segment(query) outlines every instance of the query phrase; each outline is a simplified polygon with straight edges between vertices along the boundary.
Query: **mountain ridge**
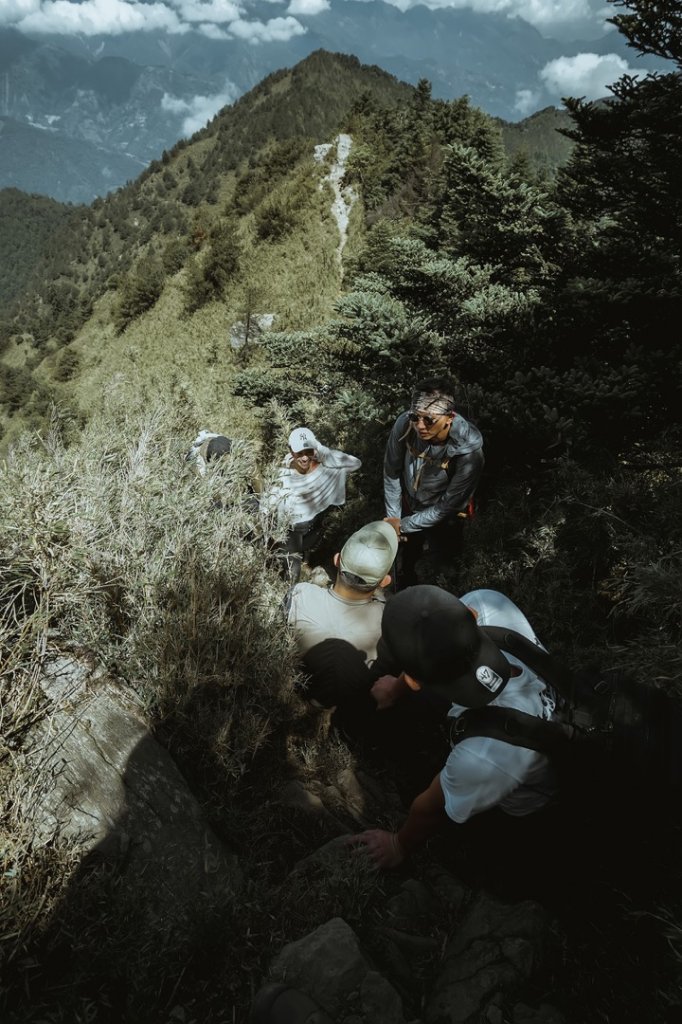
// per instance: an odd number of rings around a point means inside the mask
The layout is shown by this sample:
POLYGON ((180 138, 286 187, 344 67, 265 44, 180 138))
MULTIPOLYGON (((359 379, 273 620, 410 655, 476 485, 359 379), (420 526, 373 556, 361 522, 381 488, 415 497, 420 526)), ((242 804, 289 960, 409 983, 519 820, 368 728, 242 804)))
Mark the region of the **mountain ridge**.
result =
MULTIPOLYGON (((306 32, 287 41, 261 42, 253 47, 235 39, 208 39, 195 32, 174 36, 157 32, 85 37, 49 36, 30 38, 10 29, 0 30, 0 114, 59 129, 66 134, 105 148, 125 151, 145 164, 192 132, 186 122, 200 124, 221 106, 232 101, 279 68, 292 66, 319 49, 356 56, 363 64, 375 64, 415 86, 422 77, 430 79, 433 97, 451 99, 466 95, 486 112, 509 121, 517 121, 516 96, 521 90, 527 96, 539 89, 538 73, 549 60, 573 54, 586 45, 595 53, 610 52, 630 56, 626 45, 617 33, 580 44, 565 44, 546 38, 522 19, 462 10, 415 7, 403 12, 382 0, 333 0, 331 8, 314 16, 298 16, 306 32)), ((51 193, 38 138, 31 164, 43 168, 45 195, 51 193)), ((15 174, 8 176, 0 152, 0 185, 24 187, 15 174)), ((104 186, 96 179, 74 198, 86 202, 104 186)), ((126 177, 116 179, 112 188, 125 183, 126 177)))

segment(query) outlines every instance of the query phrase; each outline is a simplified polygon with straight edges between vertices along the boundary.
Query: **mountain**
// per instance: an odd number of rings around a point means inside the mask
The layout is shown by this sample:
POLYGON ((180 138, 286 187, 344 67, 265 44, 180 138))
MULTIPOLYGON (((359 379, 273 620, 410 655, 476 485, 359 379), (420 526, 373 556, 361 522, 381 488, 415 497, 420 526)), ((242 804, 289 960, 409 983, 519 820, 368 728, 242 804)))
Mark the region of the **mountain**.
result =
POLYGON ((566 163, 574 144, 561 132, 572 125, 570 116, 566 110, 553 107, 548 107, 519 122, 513 123, 498 121, 505 149, 512 158, 520 153, 526 156, 534 170, 544 175, 553 176, 559 167, 566 163))
POLYGON ((66 203, 80 203, 89 202, 139 175, 144 168, 146 162, 123 151, 114 150, 49 127, 42 127, 3 116, 0 120, 0 181, 3 187, 15 187, 29 193, 38 193, 66 203))
MULTIPOLYGON (((330 8, 314 16, 296 15, 305 32, 286 40, 251 44, 237 38, 213 39, 194 31, 180 34, 151 31, 103 36, 45 36, 30 38, 12 30, 0 30, 0 114, 38 127, 56 129, 68 137, 128 156, 142 166, 203 125, 218 109, 250 89, 275 69, 292 66, 317 49, 353 54, 365 63, 376 64, 410 84, 428 78, 434 97, 450 99, 465 95, 487 112, 509 121, 517 119, 517 92, 529 95, 538 91, 540 70, 551 60, 586 50, 598 53, 615 52, 632 60, 632 55, 617 32, 593 41, 569 44, 545 38, 523 19, 449 8, 439 9, 417 6, 405 11, 380 0, 332 0, 330 8)), ((124 183, 131 174, 107 155, 83 151, 68 199, 84 202, 124 183), (100 175, 94 166, 98 157, 106 166, 100 175)), ((32 136, 31 151, 25 150, 25 173, 12 167, 9 157, 0 155, 0 184, 31 190, 39 173, 40 190, 58 199, 65 196, 63 183, 51 183, 45 170, 51 158, 47 137, 32 136)), ((265 20, 272 16, 272 4, 263 4, 259 15, 265 20)))

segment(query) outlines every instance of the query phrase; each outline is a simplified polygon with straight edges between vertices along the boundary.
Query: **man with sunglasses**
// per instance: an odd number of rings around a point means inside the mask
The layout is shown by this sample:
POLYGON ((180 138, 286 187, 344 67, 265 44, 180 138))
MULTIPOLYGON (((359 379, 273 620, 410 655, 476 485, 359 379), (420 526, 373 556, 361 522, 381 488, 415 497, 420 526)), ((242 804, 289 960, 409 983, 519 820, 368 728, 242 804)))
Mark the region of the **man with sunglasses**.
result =
POLYGON ((482 436, 479 430, 455 411, 453 381, 443 377, 433 377, 418 382, 412 394, 410 408, 396 419, 389 436, 384 457, 384 490, 386 518, 394 527, 401 542, 401 565, 397 588, 402 589, 417 584, 416 565, 427 543, 431 558, 437 566, 453 562, 461 551, 462 528, 484 465, 482 436))

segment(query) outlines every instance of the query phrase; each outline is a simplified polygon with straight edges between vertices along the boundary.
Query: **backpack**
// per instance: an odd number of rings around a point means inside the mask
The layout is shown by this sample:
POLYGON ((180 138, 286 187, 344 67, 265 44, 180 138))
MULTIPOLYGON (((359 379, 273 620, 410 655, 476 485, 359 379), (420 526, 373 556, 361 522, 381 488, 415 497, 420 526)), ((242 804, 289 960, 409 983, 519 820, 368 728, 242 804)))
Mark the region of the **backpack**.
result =
POLYGON ((472 736, 485 736, 538 751, 553 759, 562 786, 580 784, 636 787, 656 796, 682 791, 682 702, 659 689, 641 684, 624 673, 577 674, 522 634, 500 627, 481 627, 495 644, 516 657, 544 679, 559 697, 555 719, 547 721, 514 709, 490 706, 465 711, 452 722, 450 736, 452 747, 472 736))

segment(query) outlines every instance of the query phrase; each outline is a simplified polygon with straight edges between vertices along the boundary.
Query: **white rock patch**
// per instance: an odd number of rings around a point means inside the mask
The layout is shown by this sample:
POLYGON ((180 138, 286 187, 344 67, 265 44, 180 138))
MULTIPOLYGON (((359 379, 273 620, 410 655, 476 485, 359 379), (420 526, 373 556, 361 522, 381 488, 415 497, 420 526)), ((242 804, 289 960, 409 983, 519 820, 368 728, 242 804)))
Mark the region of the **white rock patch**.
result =
POLYGON ((334 195, 331 211, 339 229, 340 239, 337 249, 337 256, 340 263, 347 238, 347 232, 350 213, 353 204, 357 198, 357 191, 351 186, 342 187, 342 182, 345 172, 347 160, 351 149, 352 140, 349 134, 339 134, 333 143, 322 144, 315 147, 314 154, 316 161, 323 162, 331 150, 335 149, 335 157, 328 173, 321 184, 321 188, 326 180, 331 185, 334 195))

